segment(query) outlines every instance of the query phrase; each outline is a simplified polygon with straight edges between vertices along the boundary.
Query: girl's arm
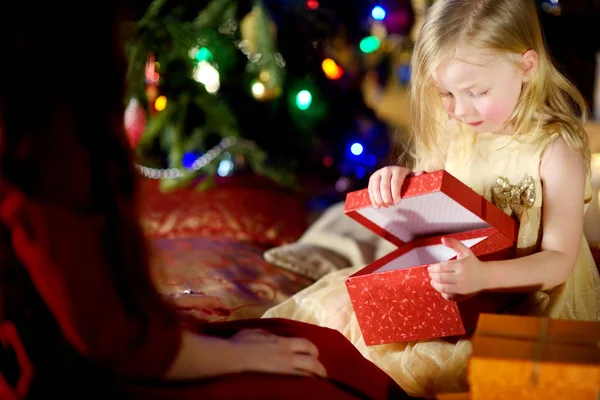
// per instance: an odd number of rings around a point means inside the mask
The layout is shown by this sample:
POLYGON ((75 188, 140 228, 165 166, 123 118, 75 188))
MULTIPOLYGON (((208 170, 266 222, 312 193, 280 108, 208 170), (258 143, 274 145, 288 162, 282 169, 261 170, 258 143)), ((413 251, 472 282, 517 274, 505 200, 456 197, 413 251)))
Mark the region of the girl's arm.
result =
POLYGON ((520 258, 501 261, 481 262, 465 245, 455 239, 445 238, 442 242, 457 253, 457 259, 430 265, 428 269, 431 280, 431 285, 447 299, 452 299, 486 290, 495 291, 529 292, 548 289, 558 286, 567 280, 577 260, 583 234, 584 212, 584 194, 586 178, 586 169, 580 153, 570 148, 563 139, 559 137, 546 151, 541 162, 540 168, 543 190, 543 213, 542 217, 543 235, 540 252, 520 258))
POLYGON ((572 149, 562 138, 559 138, 548 147, 541 161, 540 169, 543 191, 542 225, 543 233, 540 252, 525 257, 505 261, 487 262, 484 267, 486 271, 485 289, 527 288, 546 289, 555 287, 566 281, 575 265, 580 249, 584 223, 584 193, 587 176, 583 158, 580 153, 572 149))

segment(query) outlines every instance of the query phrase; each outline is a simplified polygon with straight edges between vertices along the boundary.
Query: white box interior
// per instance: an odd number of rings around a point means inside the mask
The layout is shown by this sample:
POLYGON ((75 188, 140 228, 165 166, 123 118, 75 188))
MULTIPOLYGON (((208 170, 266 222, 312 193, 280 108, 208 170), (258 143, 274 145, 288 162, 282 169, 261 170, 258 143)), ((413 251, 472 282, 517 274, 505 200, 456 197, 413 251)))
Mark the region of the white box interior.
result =
MULTIPOLYGON (((415 248, 405 253, 373 272, 374 273, 378 273, 412 267, 426 265, 448 260, 456 256, 455 251, 441 244, 433 244, 435 245, 424 246, 415 248)), ((460 241, 470 248, 487 237, 478 237, 460 241)))
POLYGON ((417 238, 451 234, 491 227, 488 223, 442 192, 434 192, 403 199, 396 205, 384 208, 367 207, 356 211, 366 218, 406 243, 417 238))

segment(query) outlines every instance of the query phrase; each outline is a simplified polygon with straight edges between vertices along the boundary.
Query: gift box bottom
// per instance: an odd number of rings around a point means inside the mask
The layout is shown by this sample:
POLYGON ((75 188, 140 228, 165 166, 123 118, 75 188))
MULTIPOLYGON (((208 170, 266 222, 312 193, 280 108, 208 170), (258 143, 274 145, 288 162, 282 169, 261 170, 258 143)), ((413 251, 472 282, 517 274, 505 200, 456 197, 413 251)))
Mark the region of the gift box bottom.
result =
POLYGON ((493 228, 483 229, 417 239, 395 250, 352 275, 345 282, 366 345, 370 346, 391 343, 431 339, 445 337, 456 337, 471 333, 475 327, 478 316, 482 313, 496 313, 511 302, 514 295, 501 293, 482 293, 474 298, 459 303, 445 300, 431 285, 428 270, 430 264, 445 261, 455 257, 455 252, 442 244, 442 237, 453 238, 462 242, 482 261, 508 259, 513 255, 513 243, 493 228))
POLYGON ((444 394, 441 394, 436 397, 436 400, 470 400, 471 398, 470 394, 468 393, 448 393, 444 394))
POLYGON ((581 400, 597 400, 600 388, 600 349, 598 345, 600 337, 600 323, 589 321, 575 321, 525 316, 482 314, 479 319, 475 335, 472 341, 473 351, 469 360, 468 375, 472 400, 558 399, 581 400))
MULTIPOLYGON (((598 392, 588 389, 566 388, 563 390, 557 390, 549 388, 525 388, 493 387, 489 387, 478 387, 471 390, 470 397, 456 398, 456 400, 460 399, 479 400, 570 400, 598 400, 598 392)), ((454 400, 454 398, 444 398, 444 400, 454 400)))
POLYGON ((565 399, 578 400, 597 400, 599 392, 598 373, 596 366, 571 364, 566 365, 554 364, 540 364, 536 367, 532 362, 523 361, 519 362, 512 361, 488 360, 491 362, 470 364, 470 368, 478 370, 470 373, 470 391, 472 400, 532 400, 536 399, 553 400, 565 399), (532 381, 532 371, 537 371, 539 375, 537 382, 532 381), (494 375, 498 378, 492 381, 482 375, 494 375), (487 364, 487 368, 483 368, 483 364, 487 364))

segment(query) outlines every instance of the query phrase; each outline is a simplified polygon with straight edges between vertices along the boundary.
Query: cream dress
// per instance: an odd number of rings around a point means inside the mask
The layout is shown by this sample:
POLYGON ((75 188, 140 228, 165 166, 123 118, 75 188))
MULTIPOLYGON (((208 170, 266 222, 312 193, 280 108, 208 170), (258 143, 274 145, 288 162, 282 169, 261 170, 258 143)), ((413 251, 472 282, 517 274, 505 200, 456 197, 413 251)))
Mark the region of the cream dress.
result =
MULTIPOLYGON (((267 311, 263 317, 270 318, 277 317, 294 319, 339 330, 360 350, 363 355, 388 373, 411 395, 421 397, 434 397, 437 393, 467 390, 466 370, 471 348, 468 338, 452 342, 444 340, 429 340, 367 347, 364 342, 343 281, 350 275, 364 267, 360 266, 342 269, 328 274, 312 285, 281 304, 267 311)), ((516 141, 509 136, 485 133, 477 135, 469 157, 449 157, 445 165, 446 170, 509 214, 520 221, 518 244, 519 255, 526 255, 539 249, 541 229, 542 187, 539 168, 542 155, 547 147, 557 136, 552 136, 544 143, 529 144, 516 141)), ((529 295, 516 312, 532 315, 546 315, 553 318, 587 320, 600 320, 600 279, 588 245, 584 237, 576 267, 567 282, 554 289, 529 295)), ((355 222, 344 216, 341 204, 334 207, 306 233, 304 240, 325 246, 333 242, 332 249, 341 253, 358 265, 362 262, 369 262, 392 250, 393 246, 373 237, 355 222)), ((591 199, 591 188, 588 183, 585 192, 585 208, 591 199)), ((459 154, 455 150, 448 154, 459 154)))

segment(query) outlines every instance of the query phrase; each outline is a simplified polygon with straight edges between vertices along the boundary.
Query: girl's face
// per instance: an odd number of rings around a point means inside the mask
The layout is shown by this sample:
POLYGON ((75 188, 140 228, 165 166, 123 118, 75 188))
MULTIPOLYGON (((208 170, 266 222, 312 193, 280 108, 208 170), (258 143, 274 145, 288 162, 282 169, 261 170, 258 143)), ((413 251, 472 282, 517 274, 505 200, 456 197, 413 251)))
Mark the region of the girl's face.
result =
POLYGON ((506 127, 505 123, 510 117, 518 102, 526 72, 519 65, 520 59, 526 55, 515 55, 503 56, 486 52, 475 48, 465 47, 459 52, 457 57, 441 64, 434 72, 432 76, 434 84, 439 93, 445 110, 451 117, 472 127, 477 133, 490 132, 505 134, 511 134, 510 127, 506 127))

